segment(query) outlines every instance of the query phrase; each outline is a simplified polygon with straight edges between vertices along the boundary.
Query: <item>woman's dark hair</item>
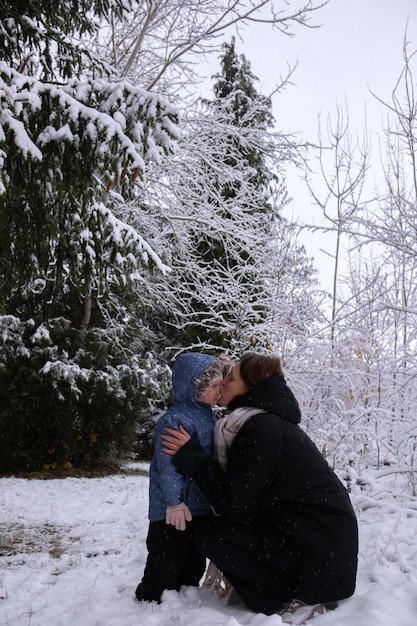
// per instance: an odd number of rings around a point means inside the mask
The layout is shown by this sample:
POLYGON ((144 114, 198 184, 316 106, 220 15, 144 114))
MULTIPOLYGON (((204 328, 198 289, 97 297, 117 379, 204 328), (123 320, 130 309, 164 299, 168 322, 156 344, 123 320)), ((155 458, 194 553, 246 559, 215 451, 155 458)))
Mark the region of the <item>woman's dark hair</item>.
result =
POLYGON ((271 355, 265 355, 252 352, 247 352, 239 359, 240 367, 240 375, 247 386, 251 388, 273 375, 278 374, 282 375, 282 371, 280 359, 278 357, 271 355))

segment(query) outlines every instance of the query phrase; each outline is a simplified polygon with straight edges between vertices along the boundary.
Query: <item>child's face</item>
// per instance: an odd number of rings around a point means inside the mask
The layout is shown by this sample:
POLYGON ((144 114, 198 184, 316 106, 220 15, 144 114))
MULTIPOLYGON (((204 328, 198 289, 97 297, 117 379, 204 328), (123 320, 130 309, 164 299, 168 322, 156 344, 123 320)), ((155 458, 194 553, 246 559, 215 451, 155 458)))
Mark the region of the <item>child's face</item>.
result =
POLYGON ((200 402, 208 404, 212 407, 216 405, 218 399, 222 388, 222 381, 223 379, 219 377, 212 380, 204 393, 199 400, 200 402))

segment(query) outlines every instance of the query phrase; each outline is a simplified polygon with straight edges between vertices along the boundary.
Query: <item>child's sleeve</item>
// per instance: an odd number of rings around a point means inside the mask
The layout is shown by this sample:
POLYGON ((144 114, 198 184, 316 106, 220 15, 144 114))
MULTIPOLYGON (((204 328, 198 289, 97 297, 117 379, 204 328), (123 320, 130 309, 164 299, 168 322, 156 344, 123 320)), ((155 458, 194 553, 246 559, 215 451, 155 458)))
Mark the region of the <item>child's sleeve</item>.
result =
POLYGON ((191 427, 189 423, 185 423, 183 419, 170 417, 169 419, 164 419, 163 423, 158 426, 158 431, 155 437, 155 453, 154 451, 156 466, 158 471, 160 484, 164 500, 166 506, 172 506, 177 505, 184 501, 184 496, 185 486, 187 478, 172 464, 172 457, 164 453, 162 449, 161 434, 166 427, 177 429, 181 423, 187 430, 191 427))

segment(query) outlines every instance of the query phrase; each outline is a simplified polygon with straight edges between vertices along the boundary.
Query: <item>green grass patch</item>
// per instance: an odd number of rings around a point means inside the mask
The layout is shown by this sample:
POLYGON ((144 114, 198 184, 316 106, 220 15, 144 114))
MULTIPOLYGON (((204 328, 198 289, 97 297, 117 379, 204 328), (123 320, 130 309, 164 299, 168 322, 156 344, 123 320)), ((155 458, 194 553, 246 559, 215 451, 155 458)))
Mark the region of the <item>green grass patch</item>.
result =
POLYGON ((13 556, 19 554, 30 554, 47 552, 52 558, 58 558, 67 551, 68 543, 64 547, 63 538, 66 530, 50 524, 45 524, 42 526, 26 526, 22 524, 16 524, 10 525, 4 524, 0 524, 0 557, 9 556, 13 556))

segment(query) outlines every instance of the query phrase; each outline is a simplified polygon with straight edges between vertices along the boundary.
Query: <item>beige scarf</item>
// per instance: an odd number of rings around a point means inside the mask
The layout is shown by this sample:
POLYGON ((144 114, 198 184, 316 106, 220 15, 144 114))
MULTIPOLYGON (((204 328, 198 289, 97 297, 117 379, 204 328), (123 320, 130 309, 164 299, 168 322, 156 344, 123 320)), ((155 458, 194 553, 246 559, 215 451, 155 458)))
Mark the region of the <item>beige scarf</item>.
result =
POLYGON ((247 420, 254 415, 267 412, 265 410, 253 407, 240 407, 231 412, 230 414, 218 420, 215 425, 214 436, 214 458, 224 472, 226 471, 228 462, 228 451, 236 435, 247 420))

